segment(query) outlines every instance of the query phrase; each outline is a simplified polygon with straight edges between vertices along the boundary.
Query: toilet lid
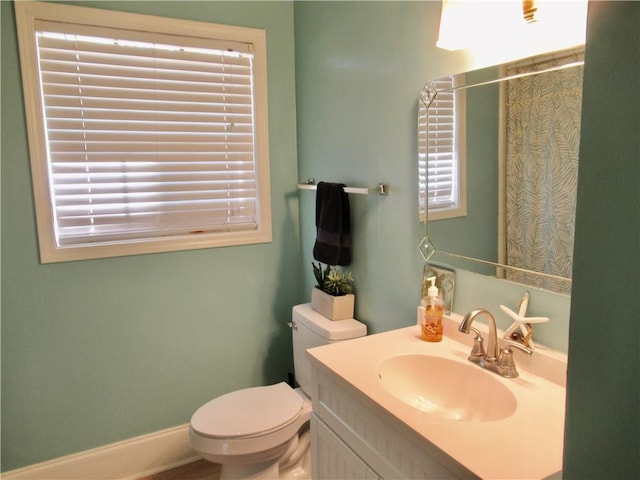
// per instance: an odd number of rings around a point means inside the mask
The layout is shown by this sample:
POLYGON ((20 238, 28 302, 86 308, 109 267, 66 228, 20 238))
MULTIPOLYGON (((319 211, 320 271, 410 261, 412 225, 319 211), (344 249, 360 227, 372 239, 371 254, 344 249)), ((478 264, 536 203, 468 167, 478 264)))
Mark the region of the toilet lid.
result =
POLYGON ((278 384, 262 387, 256 387, 239 390, 221 396, 210 401, 197 410, 191 420, 191 428, 200 435, 217 438, 249 437, 275 429, 289 423, 299 415, 303 405, 303 399, 285 381, 278 384))

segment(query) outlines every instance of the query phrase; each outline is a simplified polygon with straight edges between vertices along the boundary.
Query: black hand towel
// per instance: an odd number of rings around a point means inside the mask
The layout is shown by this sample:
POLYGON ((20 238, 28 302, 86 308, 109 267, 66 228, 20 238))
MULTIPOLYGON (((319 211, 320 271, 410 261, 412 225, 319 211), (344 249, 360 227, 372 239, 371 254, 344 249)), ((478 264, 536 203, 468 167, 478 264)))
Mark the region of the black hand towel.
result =
POLYGON ((316 218, 317 236, 313 251, 314 259, 329 265, 336 265, 345 266, 351 264, 351 239, 350 208, 348 195, 344 190, 345 184, 319 182, 317 186, 316 199, 316 218))

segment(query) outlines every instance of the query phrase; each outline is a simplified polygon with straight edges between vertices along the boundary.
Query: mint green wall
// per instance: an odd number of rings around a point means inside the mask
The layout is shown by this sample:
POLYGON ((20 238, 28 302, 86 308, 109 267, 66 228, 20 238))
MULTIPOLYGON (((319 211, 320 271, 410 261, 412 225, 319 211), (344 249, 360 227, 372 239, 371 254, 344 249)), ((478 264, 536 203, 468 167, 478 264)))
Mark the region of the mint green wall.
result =
POLYGON ((568 479, 636 479, 640 470, 640 345, 638 321, 640 314, 640 2, 593 2, 589 9, 588 34, 585 58, 582 131, 580 149, 571 317, 565 442, 564 477, 568 479))
MULTIPOLYGON (((378 332, 413 323, 419 298, 422 267, 416 247, 423 232, 417 226, 417 95, 427 81, 461 69, 462 56, 445 53, 435 47, 441 4, 433 2, 295 2, 296 76, 299 171, 300 181, 312 176, 317 180, 344 182, 349 185, 372 187, 381 181, 389 181, 391 188, 389 197, 350 195, 353 232, 353 263, 350 267, 356 280, 356 317, 369 325, 370 332, 378 332)), ((315 195, 308 193, 300 196, 304 276, 306 299, 314 283, 310 265, 315 234, 314 219, 315 195)))
POLYGON ((85 2, 88 6, 263 28, 267 29, 273 243, 269 244, 44 265, 39 265, 15 27, 12 3, 2 1, 1 7, 2 199, 2 470, 11 469, 188 422, 193 412, 207 400, 237 388, 284 380, 292 369, 289 321, 291 306, 299 302, 300 252, 297 195, 292 194, 297 179, 294 70, 293 5, 287 2, 85 2))

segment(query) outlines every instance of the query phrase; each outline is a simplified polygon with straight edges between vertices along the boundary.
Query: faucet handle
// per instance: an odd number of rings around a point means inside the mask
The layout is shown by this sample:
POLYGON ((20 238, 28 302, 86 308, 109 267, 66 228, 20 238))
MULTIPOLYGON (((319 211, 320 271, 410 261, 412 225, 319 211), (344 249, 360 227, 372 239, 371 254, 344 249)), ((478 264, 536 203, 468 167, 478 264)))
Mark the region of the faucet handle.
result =
POLYGON ((529 355, 532 355, 533 351, 534 350, 530 348, 520 342, 515 340, 511 340, 510 338, 503 338, 503 342, 509 347, 515 347, 529 355))
POLYGON ((482 337, 479 331, 471 326, 470 330, 475 334, 474 343, 468 359, 470 362, 479 364, 486 356, 486 352, 484 348, 484 342, 482 337))
POLYGON ((501 375, 507 378, 517 378, 519 374, 516 368, 515 363, 513 359, 513 350, 511 349, 511 345, 506 345, 508 346, 502 348, 499 357, 497 366, 501 373, 501 375))

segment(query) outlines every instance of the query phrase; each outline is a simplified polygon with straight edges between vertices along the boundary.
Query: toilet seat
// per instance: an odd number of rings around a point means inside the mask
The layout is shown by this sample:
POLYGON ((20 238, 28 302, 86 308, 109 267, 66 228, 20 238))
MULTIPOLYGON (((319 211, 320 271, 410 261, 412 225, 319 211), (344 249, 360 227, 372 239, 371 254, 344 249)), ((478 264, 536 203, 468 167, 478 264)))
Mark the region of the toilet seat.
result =
POLYGON ((189 431, 190 445, 202 457, 214 463, 236 465, 268 461, 281 457, 295 439, 300 429, 310 420, 312 408, 310 399, 299 389, 294 390, 287 383, 282 383, 264 387, 255 387, 232 392, 212 400, 199 409, 192 417, 189 431))
POLYGON ((195 412, 191 420, 191 427, 196 434, 209 438, 230 439, 247 438, 266 434, 278 430, 295 421, 300 416, 303 409, 303 398, 284 382, 273 385, 243 389, 223 395, 208 402, 195 412))

